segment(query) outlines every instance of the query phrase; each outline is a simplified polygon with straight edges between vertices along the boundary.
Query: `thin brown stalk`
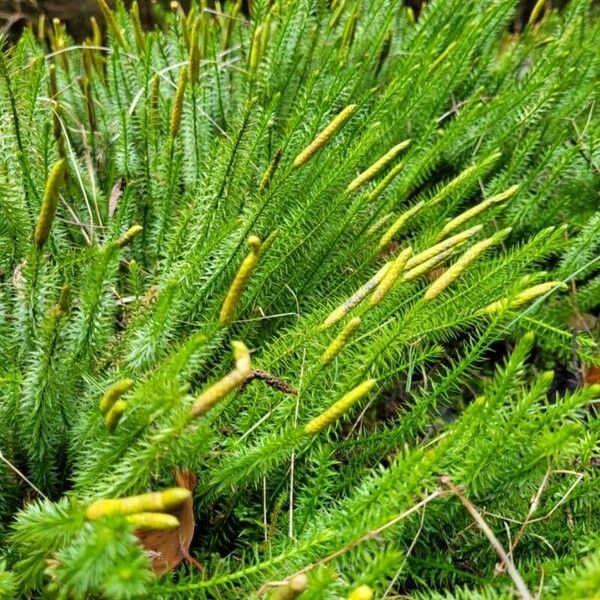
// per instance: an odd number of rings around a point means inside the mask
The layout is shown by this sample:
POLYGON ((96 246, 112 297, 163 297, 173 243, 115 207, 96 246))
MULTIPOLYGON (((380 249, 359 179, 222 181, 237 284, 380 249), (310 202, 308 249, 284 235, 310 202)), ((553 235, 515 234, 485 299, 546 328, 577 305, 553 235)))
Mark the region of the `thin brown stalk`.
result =
POLYGON ((27 478, 23 473, 4 456, 0 449, 0 460, 6 464, 12 471, 26 483, 41 497, 48 502, 48 497, 27 478))
MULTIPOLYGON (((410 508, 397 515, 382 525, 367 532, 351 541, 347 544, 322 558, 304 567, 286 579, 286 582, 299 575, 305 574, 322 565, 328 563, 365 542, 375 539, 383 532, 397 524, 435 499, 445 495, 447 493, 442 489, 438 488, 410 508)), ((256 592, 260 595, 270 588, 280 585, 283 582, 267 582, 256 592)))
MULTIPOLYGON (((511 545, 508 555, 512 558, 516 547, 522 538, 527 527, 531 521, 531 518, 539 506, 541 496, 547 485, 551 472, 550 468, 548 468, 539 487, 531 500, 528 512, 525 519, 521 525, 511 545)), ((496 572, 499 573, 504 571, 506 567, 505 563, 502 560, 496 567, 496 572)))
POLYGON ((521 596, 525 600, 534 600, 533 594, 531 594, 509 555, 508 555, 490 527, 476 508, 464 495, 460 489, 456 486, 448 476, 441 476, 440 483, 456 496, 470 514, 480 529, 482 531, 501 560, 506 566, 507 571, 514 583, 521 596))

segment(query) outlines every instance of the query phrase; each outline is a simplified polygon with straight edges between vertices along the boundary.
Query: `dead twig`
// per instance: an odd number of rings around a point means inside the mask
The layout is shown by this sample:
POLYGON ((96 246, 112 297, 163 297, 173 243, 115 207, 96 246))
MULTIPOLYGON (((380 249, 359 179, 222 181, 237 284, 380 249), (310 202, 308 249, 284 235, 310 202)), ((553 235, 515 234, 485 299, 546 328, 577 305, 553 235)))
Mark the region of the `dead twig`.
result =
POLYGON ((384 594, 383 599, 387 598, 396 583, 406 564, 416 544, 424 526, 425 516, 426 511, 424 506, 421 514, 421 518, 419 526, 417 531, 408 549, 405 554, 401 564, 396 573, 394 577, 387 588, 384 594))
MULTIPOLYGON (((316 568, 333 560, 367 541, 373 540, 385 531, 428 504, 430 502, 435 499, 446 495, 445 490, 438 488, 410 508, 394 517, 382 525, 369 531, 320 559, 304 567, 284 580, 287 581, 299 575, 305 574, 316 568)), ((282 585, 281 581, 276 582, 272 581, 264 584, 257 592, 258 595, 265 593, 268 589, 282 585)), ((534 600, 530 598, 526 600, 534 600)))
MULTIPOLYGON (((550 466, 545 473, 541 483, 531 500, 528 512, 525 519, 521 525, 508 553, 509 557, 512 558, 516 547, 530 522, 532 516, 539 506, 541 496, 547 485, 551 473, 550 466)), ((495 570, 497 574, 504 572, 506 565, 502 561, 497 565, 495 570)))
POLYGON ((488 540, 500 559, 506 566, 507 571, 513 581, 523 600, 534 600, 533 596, 517 570, 511 558, 506 552, 492 530, 473 504, 466 498, 462 492, 452 481, 448 476, 442 476, 440 479, 442 485, 456 496, 470 514, 488 540))
POLYGON ((38 488, 14 465, 4 456, 0 449, 0 460, 6 464, 12 471, 26 483, 41 497, 45 500, 49 501, 47 496, 38 488))
POLYGON ((242 388, 243 390, 253 379, 258 379, 264 382, 271 387, 277 390, 290 395, 297 396, 298 392, 293 386, 282 380, 262 370, 254 370, 246 380, 242 388))

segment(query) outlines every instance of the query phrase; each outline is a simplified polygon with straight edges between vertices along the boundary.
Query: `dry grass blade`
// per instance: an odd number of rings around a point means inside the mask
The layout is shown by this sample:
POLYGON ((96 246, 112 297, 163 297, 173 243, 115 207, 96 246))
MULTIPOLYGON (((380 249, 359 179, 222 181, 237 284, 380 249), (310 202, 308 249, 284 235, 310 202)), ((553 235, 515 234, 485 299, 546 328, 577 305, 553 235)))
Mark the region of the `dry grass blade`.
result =
POLYGON ((455 495, 471 515, 479 528, 482 531, 501 560, 506 566, 507 571, 518 590, 521 597, 525 600, 534 600, 533 596, 517 570, 511 558, 506 552, 492 530, 482 516, 471 502, 466 498, 462 492, 452 481, 449 477, 443 476, 440 480, 442 485, 455 495))

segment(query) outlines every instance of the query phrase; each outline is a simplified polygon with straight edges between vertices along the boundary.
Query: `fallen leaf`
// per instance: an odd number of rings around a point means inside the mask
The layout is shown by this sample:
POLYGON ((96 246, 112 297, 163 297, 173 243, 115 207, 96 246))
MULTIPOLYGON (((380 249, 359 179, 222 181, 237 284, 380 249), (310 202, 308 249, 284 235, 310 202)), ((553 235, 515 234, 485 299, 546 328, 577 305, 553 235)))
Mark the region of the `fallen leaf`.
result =
POLYGON ((598 320, 595 316, 589 313, 574 313, 568 320, 568 326, 577 331, 590 332, 595 328, 598 320))
MULTIPOLYGON (((194 534, 195 526, 193 508, 193 498, 191 497, 170 513, 178 519, 180 524, 178 528, 170 531, 152 530, 136 530, 135 534, 146 551, 151 561, 152 568, 155 574, 159 576, 175 569, 184 559, 201 570, 203 566, 190 555, 189 550, 194 534)), ((189 471, 176 469, 175 475, 178 485, 192 491, 196 488, 197 477, 189 471)))
POLYGON ((588 385, 596 384, 600 384, 600 367, 593 365, 584 365, 583 368, 584 382, 588 385))
POLYGON ((121 176, 116 182, 113 187, 110 194, 108 211, 111 218, 113 216, 117 208, 120 197, 122 196, 125 185, 125 179, 121 176))

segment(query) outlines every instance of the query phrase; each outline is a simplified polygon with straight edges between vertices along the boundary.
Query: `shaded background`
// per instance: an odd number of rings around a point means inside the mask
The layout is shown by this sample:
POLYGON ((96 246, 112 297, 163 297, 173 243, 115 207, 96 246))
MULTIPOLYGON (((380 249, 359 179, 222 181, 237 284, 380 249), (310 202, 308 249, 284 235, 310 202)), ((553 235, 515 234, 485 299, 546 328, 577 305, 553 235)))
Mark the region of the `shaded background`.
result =
MULTIPOLYGON (((45 14, 49 23, 55 16, 66 24, 68 30, 74 38, 81 39, 88 35, 90 30, 89 21, 90 16, 96 16, 98 22, 102 24, 101 14, 97 5, 97 0, 0 0, 0 29, 13 37, 17 35, 28 22, 36 22, 40 14, 45 14)), ((514 30, 521 30, 523 25, 527 20, 536 0, 520 0, 519 7, 513 25, 514 30)), ((141 15, 146 25, 152 25, 153 4, 159 3, 165 6, 169 5, 169 0, 138 0, 141 15)), ((556 7, 563 7, 569 0, 547 0, 546 5, 556 7)), ((410 5, 418 13, 423 0, 405 0, 405 4, 410 5)), ((180 0, 180 4, 186 9, 189 4, 189 0, 180 0)), ((114 5, 114 0, 108 0, 109 4, 114 5)), ((125 4, 130 5, 131 0, 126 0, 125 4)), ((244 7, 247 12, 247 0, 244 7)))
MULTIPOLYGON (((98 7, 97 0, 0 0, 0 27, 12 37, 16 36, 28 22, 37 22, 39 15, 44 14, 49 24, 53 18, 58 18, 65 23, 70 34, 76 39, 84 39, 91 31, 89 18, 94 15, 99 24, 103 25, 102 13, 98 7)), ((147 25, 152 25, 153 4, 159 4, 166 6, 170 4, 169 0, 138 0, 140 15, 147 25)), ((180 4, 186 9, 189 4, 189 0, 180 0, 180 4)), ((116 0, 107 0, 108 4, 114 7, 116 0)), ((132 0, 125 0, 125 4, 129 6, 132 0)))

